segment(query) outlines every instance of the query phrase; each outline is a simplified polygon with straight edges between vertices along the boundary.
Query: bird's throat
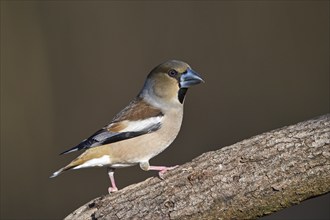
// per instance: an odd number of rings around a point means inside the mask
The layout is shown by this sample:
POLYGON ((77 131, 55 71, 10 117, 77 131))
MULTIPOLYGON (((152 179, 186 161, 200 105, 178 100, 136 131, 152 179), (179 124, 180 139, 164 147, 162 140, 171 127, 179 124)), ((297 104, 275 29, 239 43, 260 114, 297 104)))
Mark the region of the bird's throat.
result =
POLYGON ((178 92, 178 98, 180 103, 182 104, 183 102, 188 89, 189 88, 180 88, 178 92))

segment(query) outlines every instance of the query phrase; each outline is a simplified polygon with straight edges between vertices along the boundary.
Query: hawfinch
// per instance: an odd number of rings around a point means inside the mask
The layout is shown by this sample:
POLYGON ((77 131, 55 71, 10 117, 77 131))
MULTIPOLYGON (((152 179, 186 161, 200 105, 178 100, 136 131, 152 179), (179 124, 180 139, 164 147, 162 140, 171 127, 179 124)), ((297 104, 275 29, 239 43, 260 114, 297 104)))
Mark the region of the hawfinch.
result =
POLYGON ((147 77, 142 89, 135 99, 129 103, 129 105, 116 115, 110 123, 76 146, 60 154, 64 154, 81 150, 87 150, 66 166, 55 172, 51 177, 55 177, 67 170, 91 167, 107 167, 111 185, 108 190, 110 193, 118 190, 115 183, 114 176, 114 170, 118 168, 131 166, 139 164, 141 168, 146 171, 151 170, 158 170, 160 177, 167 171, 177 167, 155 166, 149 166, 149 160, 157 155, 167 148, 175 139, 181 127, 183 116, 183 105, 185 96, 189 87, 204 82, 199 74, 192 70, 190 66, 184 62, 176 60, 170 60, 154 68, 147 77))

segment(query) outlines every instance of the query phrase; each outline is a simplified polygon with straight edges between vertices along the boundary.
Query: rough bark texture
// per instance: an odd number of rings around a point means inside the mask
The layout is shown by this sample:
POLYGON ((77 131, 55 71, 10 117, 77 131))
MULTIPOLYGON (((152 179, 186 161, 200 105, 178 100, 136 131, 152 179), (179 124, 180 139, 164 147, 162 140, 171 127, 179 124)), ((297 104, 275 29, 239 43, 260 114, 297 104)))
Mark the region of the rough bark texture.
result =
POLYGON ((97 198, 84 205, 65 218, 68 219, 177 219, 253 219, 271 213, 298 203, 308 198, 330 192, 330 113, 317 118, 262 134, 221 149, 203 154, 192 161, 180 166, 164 175, 164 180, 154 177, 127 187, 115 193, 97 198))

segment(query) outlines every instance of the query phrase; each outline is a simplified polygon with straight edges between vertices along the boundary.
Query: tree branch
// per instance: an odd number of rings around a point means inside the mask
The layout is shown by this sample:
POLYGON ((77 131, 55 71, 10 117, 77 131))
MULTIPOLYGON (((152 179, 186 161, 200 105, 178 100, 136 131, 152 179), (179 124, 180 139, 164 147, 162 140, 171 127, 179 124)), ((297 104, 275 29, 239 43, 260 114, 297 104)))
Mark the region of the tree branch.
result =
POLYGON ((282 209, 301 202, 306 199, 326 193, 330 191, 330 113, 317 118, 262 134, 218 150, 205 153, 189 162, 164 175, 164 180, 154 177, 137 184, 131 185, 115 193, 97 198, 84 205, 69 215, 65 219, 130 219, 134 218, 141 219, 253 219, 282 209))

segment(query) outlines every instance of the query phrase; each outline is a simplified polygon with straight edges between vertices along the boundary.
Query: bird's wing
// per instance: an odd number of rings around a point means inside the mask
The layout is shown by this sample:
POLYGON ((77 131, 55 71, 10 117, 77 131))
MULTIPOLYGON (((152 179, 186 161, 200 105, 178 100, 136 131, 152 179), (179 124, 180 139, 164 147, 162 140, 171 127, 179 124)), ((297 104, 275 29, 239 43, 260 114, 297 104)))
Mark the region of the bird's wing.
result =
POLYGON ((157 130, 161 127, 161 122, 164 116, 162 112, 158 109, 152 106, 144 101, 140 98, 136 98, 125 108, 118 114, 115 117, 110 124, 104 127, 98 131, 88 138, 82 141, 81 143, 74 147, 61 153, 61 154, 65 154, 76 151, 90 148, 112 143, 132 138, 149 133, 153 132, 157 130))

